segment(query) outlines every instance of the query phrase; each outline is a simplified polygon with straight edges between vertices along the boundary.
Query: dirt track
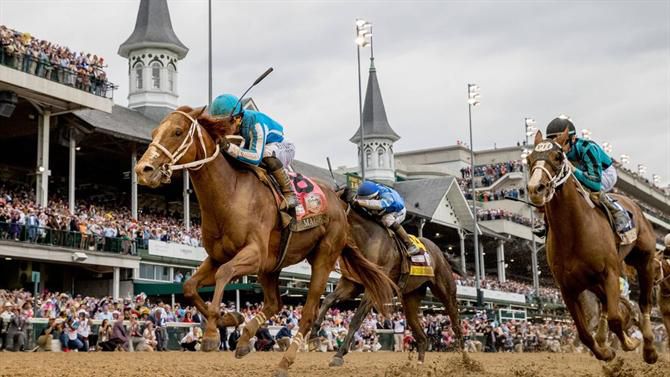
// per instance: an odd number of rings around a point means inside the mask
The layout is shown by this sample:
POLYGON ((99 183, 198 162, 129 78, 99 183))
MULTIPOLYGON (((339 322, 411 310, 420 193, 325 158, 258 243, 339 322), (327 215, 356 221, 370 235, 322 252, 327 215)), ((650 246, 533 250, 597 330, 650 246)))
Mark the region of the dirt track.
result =
MULTIPOLYGON (((653 366, 645 366, 639 354, 625 354, 619 367, 617 362, 608 364, 619 373, 604 373, 602 363, 586 354, 551 354, 547 353, 519 354, 470 354, 470 361, 465 363, 460 354, 427 354, 426 365, 420 366, 408 359, 408 355, 388 352, 372 353, 355 352, 347 356, 345 366, 337 369, 327 367, 332 353, 300 353, 290 372, 291 376, 341 377, 346 376, 368 377, 405 376, 409 377, 474 376, 552 377, 556 376, 660 377, 670 376, 670 365, 668 354, 661 355, 659 362, 653 366)), ((0 376, 105 376, 245 376, 270 376, 280 358, 281 353, 254 353, 241 360, 236 360, 231 352, 206 354, 177 352, 161 353, 0 353, 0 376)))

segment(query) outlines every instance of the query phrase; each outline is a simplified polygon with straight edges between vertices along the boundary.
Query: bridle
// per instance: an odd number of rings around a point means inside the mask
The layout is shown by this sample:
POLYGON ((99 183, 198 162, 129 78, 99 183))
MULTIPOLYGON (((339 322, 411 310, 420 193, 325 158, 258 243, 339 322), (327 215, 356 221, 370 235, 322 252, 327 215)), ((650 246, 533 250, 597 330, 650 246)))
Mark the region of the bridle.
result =
POLYGON ((559 149, 563 156, 562 162, 558 169, 553 169, 559 172, 554 176, 545 166, 547 163, 546 159, 540 159, 536 161, 531 170, 531 176, 534 174, 535 170, 539 170, 545 174, 546 174, 549 179, 548 184, 549 193, 546 198, 545 203, 550 202, 555 193, 569 178, 572 174, 571 165, 566 155, 561 146, 554 141, 544 141, 534 147, 535 152, 545 153, 554 149, 559 149))
POLYGON ((169 179, 174 171, 184 169, 197 170, 217 157, 220 151, 218 143, 212 156, 208 156, 203 137, 202 128, 198 121, 189 114, 178 110, 171 113, 176 113, 184 116, 190 120, 191 124, 186 136, 179 147, 173 153, 158 142, 152 141, 150 145, 155 147, 169 158, 171 161, 160 166, 160 173, 169 179), (192 145, 196 140, 194 135, 196 135, 204 154, 204 158, 187 163, 181 164, 176 164, 187 152, 192 145))

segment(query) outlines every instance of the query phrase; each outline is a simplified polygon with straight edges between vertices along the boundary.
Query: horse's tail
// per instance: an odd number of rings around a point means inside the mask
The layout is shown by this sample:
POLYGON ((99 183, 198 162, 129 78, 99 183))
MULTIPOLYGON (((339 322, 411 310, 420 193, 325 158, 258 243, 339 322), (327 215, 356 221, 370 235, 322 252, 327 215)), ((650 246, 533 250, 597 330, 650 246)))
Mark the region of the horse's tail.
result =
POLYGON ((442 250, 442 254, 448 263, 451 268, 452 271, 461 277, 466 277, 466 273, 462 270, 460 260, 460 258, 453 257, 452 255, 447 252, 443 251, 442 250))
POLYGON ((347 243, 344 248, 341 255, 341 261, 347 271, 351 274, 353 278, 361 282, 365 288, 365 294, 369 296, 378 311, 384 314, 389 314, 389 308, 395 294, 400 291, 394 282, 375 264, 367 260, 352 238, 348 238, 347 243))

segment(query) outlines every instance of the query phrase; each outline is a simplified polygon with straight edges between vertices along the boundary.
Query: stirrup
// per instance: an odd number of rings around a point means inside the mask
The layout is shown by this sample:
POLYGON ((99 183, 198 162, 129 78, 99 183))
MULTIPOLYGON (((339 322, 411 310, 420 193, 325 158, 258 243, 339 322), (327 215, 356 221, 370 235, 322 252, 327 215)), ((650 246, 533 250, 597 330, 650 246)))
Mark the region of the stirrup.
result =
POLYGON ((634 243, 637 239, 637 230, 634 226, 633 228, 627 231, 618 234, 621 240, 620 244, 626 246, 624 245, 629 245, 634 243))
POLYGON ((407 252, 410 257, 413 256, 421 254, 421 252, 420 248, 413 244, 410 246, 409 247, 408 245, 407 252))

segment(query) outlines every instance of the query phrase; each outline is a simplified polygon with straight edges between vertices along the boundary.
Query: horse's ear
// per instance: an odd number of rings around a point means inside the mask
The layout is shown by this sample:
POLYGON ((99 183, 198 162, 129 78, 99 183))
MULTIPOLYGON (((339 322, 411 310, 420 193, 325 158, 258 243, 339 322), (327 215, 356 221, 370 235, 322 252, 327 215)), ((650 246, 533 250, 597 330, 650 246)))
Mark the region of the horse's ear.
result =
POLYGON ((193 115, 195 119, 199 118, 204 112, 207 107, 206 105, 199 109, 195 109, 194 111, 195 113, 193 115))
POLYGON ((559 145, 564 146, 565 146, 569 138, 569 129, 567 128, 565 128, 563 132, 556 138, 556 141, 559 145))
POLYGON ((539 144, 543 141, 543 137, 542 132, 538 130, 536 134, 535 133, 534 145, 538 145, 539 144))

